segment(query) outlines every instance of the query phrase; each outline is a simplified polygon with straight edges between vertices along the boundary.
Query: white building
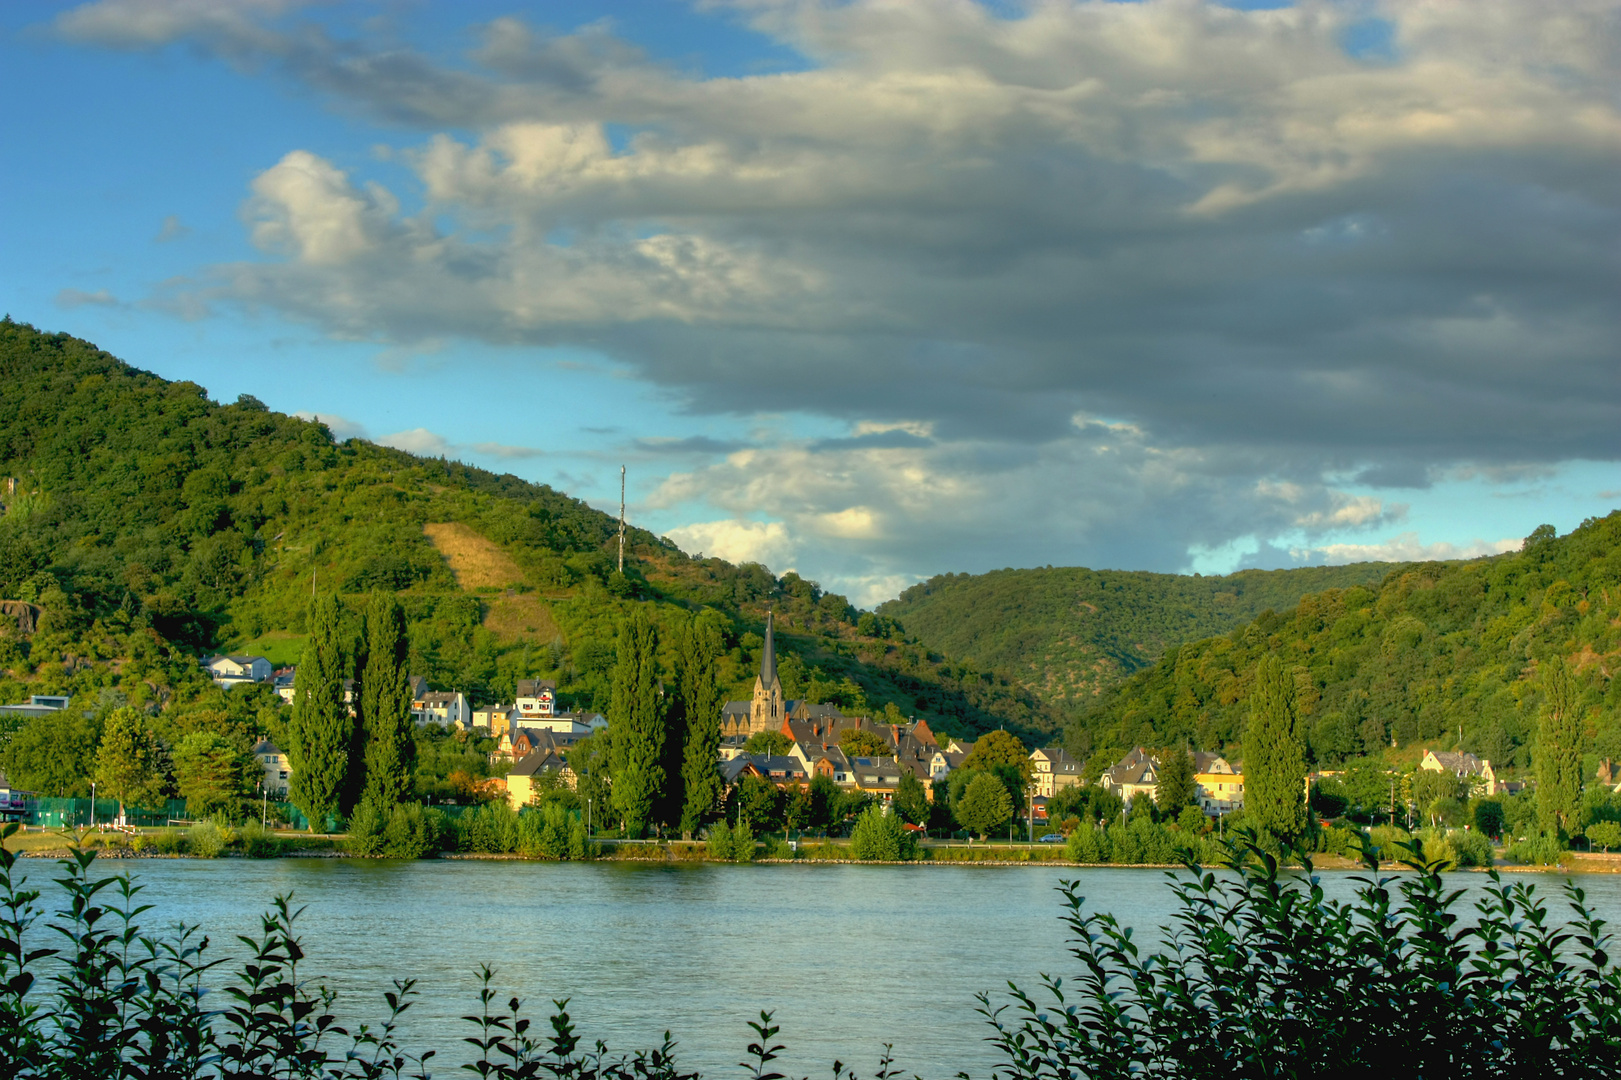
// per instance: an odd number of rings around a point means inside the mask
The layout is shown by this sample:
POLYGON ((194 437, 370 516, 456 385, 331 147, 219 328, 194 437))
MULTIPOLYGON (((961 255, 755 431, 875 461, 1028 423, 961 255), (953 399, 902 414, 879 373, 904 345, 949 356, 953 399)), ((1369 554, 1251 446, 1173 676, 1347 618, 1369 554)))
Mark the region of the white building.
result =
POLYGON ((209 658, 204 664, 216 685, 226 689, 245 683, 266 681, 272 678, 274 669, 268 660, 260 656, 236 655, 222 655, 209 658))

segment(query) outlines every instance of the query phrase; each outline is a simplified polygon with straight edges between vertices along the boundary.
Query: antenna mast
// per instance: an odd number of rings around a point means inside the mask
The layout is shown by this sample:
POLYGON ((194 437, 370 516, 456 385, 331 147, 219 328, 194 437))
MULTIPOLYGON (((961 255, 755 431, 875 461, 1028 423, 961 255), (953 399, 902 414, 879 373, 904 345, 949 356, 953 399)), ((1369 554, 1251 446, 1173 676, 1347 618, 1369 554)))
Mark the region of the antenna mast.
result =
POLYGON ((626 470, 624 465, 621 465, 621 498, 618 537, 618 571, 623 574, 625 534, 625 480, 626 470))

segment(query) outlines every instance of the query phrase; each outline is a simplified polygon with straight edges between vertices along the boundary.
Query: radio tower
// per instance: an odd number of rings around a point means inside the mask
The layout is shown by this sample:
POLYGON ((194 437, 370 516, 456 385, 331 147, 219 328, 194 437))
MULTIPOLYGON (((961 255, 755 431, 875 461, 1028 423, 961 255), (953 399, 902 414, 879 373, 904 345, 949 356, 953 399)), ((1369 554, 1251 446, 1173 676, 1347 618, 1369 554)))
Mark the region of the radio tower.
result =
POLYGON ((621 499, 618 538, 618 572, 623 573, 625 535, 625 466, 621 465, 621 499))

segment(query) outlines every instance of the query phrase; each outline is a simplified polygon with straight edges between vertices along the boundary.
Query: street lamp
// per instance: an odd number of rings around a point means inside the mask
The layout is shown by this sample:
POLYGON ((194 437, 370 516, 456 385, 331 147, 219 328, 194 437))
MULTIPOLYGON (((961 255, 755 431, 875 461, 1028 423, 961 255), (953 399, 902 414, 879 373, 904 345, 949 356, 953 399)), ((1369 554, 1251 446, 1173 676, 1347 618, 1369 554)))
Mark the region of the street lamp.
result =
POLYGON ((90 828, 95 828, 95 815, 96 781, 92 780, 92 793, 90 811, 90 828))

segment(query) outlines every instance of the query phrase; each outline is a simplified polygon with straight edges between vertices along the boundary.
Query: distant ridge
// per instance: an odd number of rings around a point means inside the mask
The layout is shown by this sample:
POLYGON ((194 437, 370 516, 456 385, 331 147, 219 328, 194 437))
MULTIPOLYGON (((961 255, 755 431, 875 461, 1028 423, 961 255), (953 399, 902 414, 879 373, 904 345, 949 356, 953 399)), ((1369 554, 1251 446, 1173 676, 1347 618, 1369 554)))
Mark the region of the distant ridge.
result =
POLYGON ((1310 592, 1378 582, 1403 564, 1365 563, 1342 566, 1242 572, 1212 577, 1077 568, 1008 569, 976 575, 944 574, 912 587, 877 610, 901 621, 920 642, 946 655, 958 656, 1002 674, 1058 708, 1077 708, 1127 676, 1157 662, 1170 648, 1242 625, 1267 610, 1286 610, 1310 592))

